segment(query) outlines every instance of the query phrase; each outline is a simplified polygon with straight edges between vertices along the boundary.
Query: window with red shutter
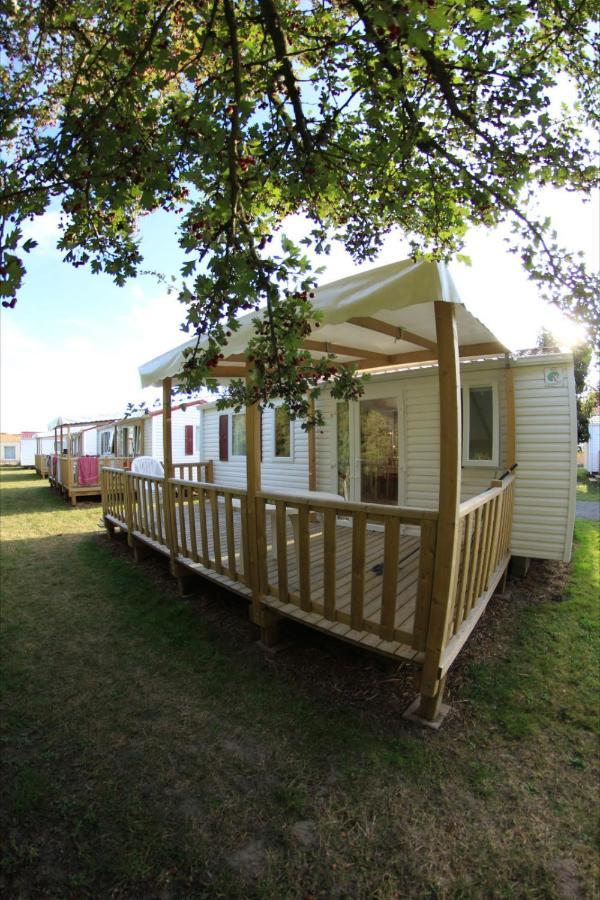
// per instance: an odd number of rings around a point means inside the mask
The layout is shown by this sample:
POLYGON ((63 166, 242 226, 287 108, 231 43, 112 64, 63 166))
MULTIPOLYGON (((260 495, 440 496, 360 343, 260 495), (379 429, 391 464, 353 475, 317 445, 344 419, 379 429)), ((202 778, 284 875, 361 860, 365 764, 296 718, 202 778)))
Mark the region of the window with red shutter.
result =
POLYGON ((228 461, 228 443, 229 421, 229 416, 226 414, 219 416, 219 461, 228 461))
POLYGON ((193 455, 193 425, 185 425, 185 455, 188 456, 193 455))

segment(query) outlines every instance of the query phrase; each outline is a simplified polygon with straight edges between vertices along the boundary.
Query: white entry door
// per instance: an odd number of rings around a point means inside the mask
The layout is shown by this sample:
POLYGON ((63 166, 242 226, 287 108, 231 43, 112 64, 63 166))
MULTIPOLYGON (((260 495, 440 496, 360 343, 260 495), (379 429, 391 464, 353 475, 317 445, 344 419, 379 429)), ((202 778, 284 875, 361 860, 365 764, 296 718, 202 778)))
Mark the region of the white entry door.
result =
POLYGON ((361 502, 397 505, 399 496, 399 411, 397 398, 383 398, 365 399, 358 400, 358 469, 360 497, 361 502))
MULTIPOLYGON (((349 483, 344 493, 348 499, 370 503, 397 505, 403 501, 403 463, 401 449, 401 402, 397 393, 384 395, 380 386, 367 386, 363 398, 349 405, 347 426, 349 433, 348 462, 349 483)), ((342 455, 341 450, 338 431, 338 458, 342 455)), ((338 429, 341 423, 338 415, 338 429)))

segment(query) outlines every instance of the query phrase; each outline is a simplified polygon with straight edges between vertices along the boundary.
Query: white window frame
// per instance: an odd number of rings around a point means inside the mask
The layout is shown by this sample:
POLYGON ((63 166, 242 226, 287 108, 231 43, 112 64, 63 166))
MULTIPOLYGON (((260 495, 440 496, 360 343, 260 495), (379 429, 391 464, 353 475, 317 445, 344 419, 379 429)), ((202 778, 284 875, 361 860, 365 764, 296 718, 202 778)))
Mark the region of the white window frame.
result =
POLYGON ((488 376, 483 375, 478 377, 462 378, 462 463, 463 467, 499 468, 500 450, 500 419, 498 385, 497 380, 488 376), (470 459, 468 455, 469 450, 470 414, 470 389, 492 389, 492 459, 470 459))
POLYGON ((286 463, 293 462, 294 456, 294 424, 288 413, 288 422, 290 441, 290 453, 286 456, 276 454, 276 418, 277 410, 285 408, 281 405, 278 405, 272 409, 273 415, 272 420, 273 424, 272 439, 272 460, 275 462, 282 462, 286 463))
POLYGON ((245 460, 247 455, 247 446, 246 449, 246 453, 242 454, 238 454, 234 453, 233 430, 233 420, 234 416, 243 416, 245 421, 246 412, 242 412, 238 413, 232 412, 229 416, 229 443, 230 451, 229 455, 230 459, 245 460))
POLYGON ((17 457, 17 450, 16 445, 3 445, 3 456, 4 460, 9 461, 16 461, 17 457), (14 456, 7 456, 6 453, 8 450, 13 452, 14 456))

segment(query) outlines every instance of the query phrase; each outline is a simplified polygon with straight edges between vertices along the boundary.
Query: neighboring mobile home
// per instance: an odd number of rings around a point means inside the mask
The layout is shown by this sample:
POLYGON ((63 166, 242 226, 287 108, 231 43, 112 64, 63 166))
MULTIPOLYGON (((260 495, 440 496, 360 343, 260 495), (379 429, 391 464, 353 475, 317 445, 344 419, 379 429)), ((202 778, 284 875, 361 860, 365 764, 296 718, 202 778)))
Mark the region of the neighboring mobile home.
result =
MULTIPOLYGON (((462 303, 444 265, 404 261, 353 276, 317 289, 315 304, 324 317, 306 345, 315 355, 333 351, 342 364, 373 371, 362 398, 352 404, 334 403, 325 389, 319 400, 326 426, 305 434, 299 422, 289 423, 284 411, 249 406, 244 413, 222 412, 209 405, 202 409, 201 452, 208 474, 198 484, 173 477, 168 411, 172 386, 183 369, 185 344, 140 367, 143 386, 162 384, 165 410, 165 479, 146 478, 107 468, 103 473, 103 514, 109 532, 121 527, 134 547, 141 542, 169 555, 174 575, 200 574, 250 599, 252 616, 266 644, 276 642, 279 619, 288 617, 351 643, 421 665, 419 715, 427 721, 439 722, 446 675, 497 588, 503 586, 510 557, 570 558, 575 496, 576 417, 572 358, 569 354, 527 353, 513 356, 462 303)), ((249 374, 244 351, 253 333, 251 314, 242 319, 213 375, 222 382, 249 374)))
POLYGON ((21 466, 31 468, 35 467, 36 439, 36 432, 30 431, 21 431, 21 466))
POLYGON ((584 457, 583 464, 585 469, 591 474, 598 475, 600 472, 600 410, 596 409, 594 414, 589 421, 589 438, 587 442, 584 446, 584 457))
MULTIPOLYGON (((100 492, 100 469, 107 460, 97 455, 97 429, 112 421, 106 418, 79 420, 74 420, 59 416, 49 426, 54 435, 54 448, 49 460, 49 468, 48 477, 51 485, 65 495, 75 507, 78 498, 98 496, 100 492)), ((110 461, 114 463, 115 459, 111 457, 110 461)))
MULTIPOLYGON (((116 435, 115 439, 116 455, 125 457, 146 456, 155 458, 162 463, 164 459, 163 440, 163 420, 162 409, 156 409, 144 415, 133 416, 119 420, 114 425, 116 435)), ((171 447, 172 459, 177 461, 177 465, 191 465, 200 461, 200 435, 201 409, 206 401, 197 399, 179 403, 171 408, 171 447)))
POLYGON ((20 466, 21 442, 21 435, 19 434, 0 432, 0 465, 5 466, 20 466))
POLYGON ((44 478, 48 477, 50 470, 51 458, 55 450, 55 436, 54 431, 49 431, 44 433, 37 433, 35 437, 35 456, 34 463, 37 474, 44 478))

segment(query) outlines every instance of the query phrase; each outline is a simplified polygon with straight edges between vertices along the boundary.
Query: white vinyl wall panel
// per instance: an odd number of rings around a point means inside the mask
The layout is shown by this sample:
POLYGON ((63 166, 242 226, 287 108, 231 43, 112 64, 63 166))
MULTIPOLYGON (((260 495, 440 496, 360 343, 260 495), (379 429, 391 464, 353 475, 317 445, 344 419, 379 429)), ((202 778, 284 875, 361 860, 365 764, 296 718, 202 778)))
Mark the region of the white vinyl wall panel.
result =
POLYGON ((560 371, 560 383, 551 386, 545 379, 545 373, 550 367, 549 360, 536 365, 515 365, 516 456, 518 463, 513 530, 512 551, 514 555, 564 560, 569 561, 571 552, 576 480, 576 424, 575 391, 572 365, 551 366, 560 371))
MULTIPOLYGON (((200 423, 200 408, 198 404, 181 409, 173 409, 171 421, 172 443, 172 458, 174 463, 197 461, 203 458, 197 446, 197 427, 200 423), (185 451, 185 425, 191 425, 193 429, 193 454, 186 456, 185 451)), ((163 418, 162 413, 151 417, 145 421, 144 441, 145 439, 144 454, 164 462, 163 441, 163 418)))
MULTIPOLYGON (((262 453, 261 476, 262 487, 267 490, 287 491, 308 490, 308 439, 298 419, 291 423, 291 458, 276 458, 274 450, 274 433, 275 411, 271 409, 265 409, 262 418, 262 453)), ((219 416, 230 414, 211 407, 202 409, 202 460, 213 460, 215 483, 239 487, 246 487, 246 457, 232 455, 231 429, 229 427, 228 450, 228 461, 219 460, 219 416)))

